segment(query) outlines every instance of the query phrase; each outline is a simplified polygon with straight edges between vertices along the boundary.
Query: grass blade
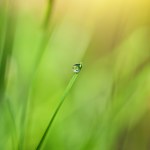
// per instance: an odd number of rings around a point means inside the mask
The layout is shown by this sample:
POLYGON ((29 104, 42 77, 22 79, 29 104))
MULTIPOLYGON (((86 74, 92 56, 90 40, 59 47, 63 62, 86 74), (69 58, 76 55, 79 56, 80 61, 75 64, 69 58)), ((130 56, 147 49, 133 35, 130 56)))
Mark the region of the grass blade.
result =
POLYGON ((48 134, 48 133, 50 130, 52 126, 52 122, 53 124, 55 117, 56 119, 56 116, 62 105, 69 92, 74 84, 78 76, 78 74, 74 74, 67 87, 61 99, 59 104, 56 109, 48 125, 40 141, 36 149, 36 150, 40 150, 44 142, 46 137, 48 134))

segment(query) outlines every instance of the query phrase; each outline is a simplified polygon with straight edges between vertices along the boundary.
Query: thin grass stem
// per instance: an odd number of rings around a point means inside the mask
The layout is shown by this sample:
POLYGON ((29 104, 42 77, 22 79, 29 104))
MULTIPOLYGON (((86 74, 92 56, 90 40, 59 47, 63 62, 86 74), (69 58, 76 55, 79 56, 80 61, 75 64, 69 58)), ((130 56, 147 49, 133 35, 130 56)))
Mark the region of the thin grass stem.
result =
POLYGON ((62 97, 61 98, 60 102, 55 111, 46 129, 36 149, 36 150, 40 150, 41 149, 46 138, 51 128, 55 118, 56 118, 56 116, 58 113, 61 107, 64 102, 64 101, 68 94, 75 82, 78 76, 78 74, 74 74, 69 83, 68 86, 67 86, 65 91, 62 97))

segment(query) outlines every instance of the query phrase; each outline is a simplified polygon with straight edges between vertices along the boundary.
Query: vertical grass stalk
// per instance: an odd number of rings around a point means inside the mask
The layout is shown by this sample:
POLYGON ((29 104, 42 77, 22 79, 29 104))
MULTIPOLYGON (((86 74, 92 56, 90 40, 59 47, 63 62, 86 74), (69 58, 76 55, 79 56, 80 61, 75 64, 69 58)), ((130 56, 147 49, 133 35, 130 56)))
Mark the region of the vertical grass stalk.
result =
POLYGON ((20 135, 19 143, 18 144, 19 150, 22 150, 24 146, 24 144, 26 133, 26 127, 28 123, 28 119, 27 112, 29 108, 27 107, 29 107, 28 100, 27 100, 29 96, 30 88, 32 84, 33 79, 36 73, 36 71, 41 61, 43 55, 47 46, 49 40, 50 34, 48 30, 49 26, 49 22, 51 18, 52 6, 53 8, 52 1, 54 0, 48 0, 48 3, 46 12, 42 26, 43 33, 39 48, 37 50, 37 56, 35 61, 34 64, 33 68, 30 74, 30 80, 27 82, 29 82, 27 86, 26 97, 24 99, 23 109, 22 111, 20 125, 21 128, 20 135))
POLYGON ((61 98, 60 102, 55 111, 46 129, 36 149, 36 150, 40 150, 41 149, 46 138, 51 128, 55 118, 56 118, 56 116, 58 113, 65 99, 70 91, 76 80, 78 76, 78 74, 74 74, 69 83, 68 82, 68 86, 67 86, 65 91, 62 97, 61 98))

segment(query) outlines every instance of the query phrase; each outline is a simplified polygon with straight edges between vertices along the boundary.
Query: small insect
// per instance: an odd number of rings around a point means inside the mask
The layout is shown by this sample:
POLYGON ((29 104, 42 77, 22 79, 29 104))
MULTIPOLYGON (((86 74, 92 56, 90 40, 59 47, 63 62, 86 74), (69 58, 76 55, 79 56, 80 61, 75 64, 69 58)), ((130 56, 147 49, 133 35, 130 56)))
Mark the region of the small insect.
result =
POLYGON ((82 64, 81 63, 79 64, 74 64, 72 68, 74 73, 79 73, 80 72, 82 68, 82 64))

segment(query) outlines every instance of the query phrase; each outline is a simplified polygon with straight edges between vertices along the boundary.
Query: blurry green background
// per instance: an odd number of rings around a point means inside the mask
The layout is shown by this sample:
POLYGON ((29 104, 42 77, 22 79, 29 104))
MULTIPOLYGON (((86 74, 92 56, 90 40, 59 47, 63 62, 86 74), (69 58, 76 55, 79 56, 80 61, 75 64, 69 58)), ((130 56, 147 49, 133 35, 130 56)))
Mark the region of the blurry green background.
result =
POLYGON ((43 149, 46 150, 150 150, 150 27, 150 1, 146 0, 78 0, 73 1, 67 0, 0 0, 0 150, 35 150, 52 116, 69 81, 73 75, 72 66, 76 63, 83 62, 83 68, 75 84, 71 90, 60 111, 45 142, 43 149))

